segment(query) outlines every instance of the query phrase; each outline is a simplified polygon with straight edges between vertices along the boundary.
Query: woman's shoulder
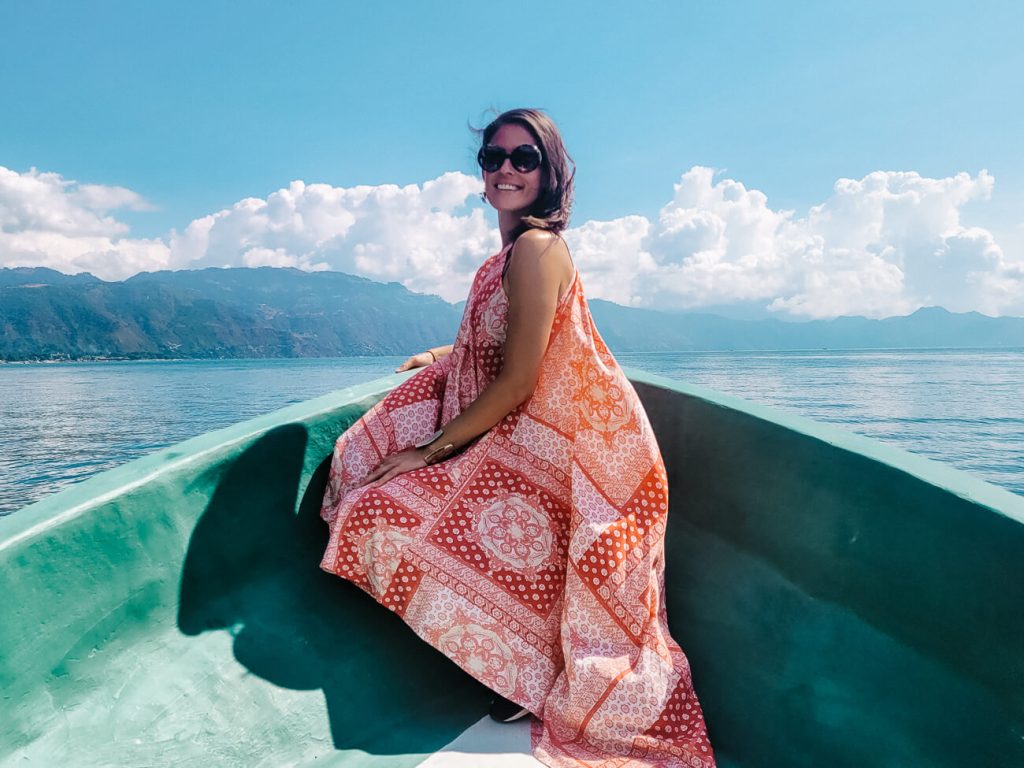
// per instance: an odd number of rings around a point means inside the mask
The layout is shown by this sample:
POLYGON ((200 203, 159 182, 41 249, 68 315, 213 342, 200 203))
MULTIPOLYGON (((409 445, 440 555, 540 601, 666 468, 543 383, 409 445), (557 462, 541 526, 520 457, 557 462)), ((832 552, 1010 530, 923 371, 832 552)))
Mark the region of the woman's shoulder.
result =
POLYGON ((523 279, 528 274, 533 274, 533 278, 525 278, 530 283, 537 279, 550 280, 560 285, 559 295, 568 285, 575 269, 566 243, 559 234, 537 228, 532 228, 519 235, 512 248, 509 261, 506 267, 510 273, 510 281, 523 279))
POLYGON ((511 250, 512 261, 518 259, 522 261, 524 257, 532 256, 547 262, 553 261, 567 267, 571 267, 572 261, 568 247, 561 235, 550 231, 538 228, 531 228, 522 233, 515 241, 511 250))
POLYGON ((530 228, 518 236, 513 246, 513 251, 520 251, 524 249, 535 250, 542 252, 554 248, 568 253, 568 247, 561 235, 541 228, 530 228))

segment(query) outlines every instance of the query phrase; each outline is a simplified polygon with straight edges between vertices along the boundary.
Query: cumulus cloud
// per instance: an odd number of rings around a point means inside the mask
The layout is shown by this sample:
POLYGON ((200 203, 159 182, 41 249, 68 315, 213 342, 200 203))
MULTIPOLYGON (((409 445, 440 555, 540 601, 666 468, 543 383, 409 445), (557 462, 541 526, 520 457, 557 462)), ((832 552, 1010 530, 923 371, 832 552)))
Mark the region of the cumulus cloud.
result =
POLYGON ((87 271, 112 279, 127 277, 140 271, 166 268, 170 262, 170 249, 161 239, 128 239, 128 226, 110 214, 118 209, 148 210, 152 207, 137 193, 122 187, 82 184, 66 179, 55 173, 41 173, 34 168, 22 174, 0 166, 0 266, 44 266, 68 273, 87 271))
POLYGON ((328 269, 361 275, 379 281, 399 281, 414 291, 435 293, 453 302, 465 297, 474 270, 482 255, 500 248, 500 239, 479 208, 467 208, 467 201, 483 189, 479 180, 460 173, 447 173, 422 185, 389 185, 342 188, 297 181, 263 199, 249 198, 229 208, 194 221, 180 234, 171 234, 171 250, 176 263, 192 266, 292 266, 304 269, 328 269))
POLYGON ((654 272, 657 267, 651 256, 643 247, 651 228, 650 222, 643 216, 633 215, 610 221, 590 221, 565 233, 566 240, 579 270, 584 277, 588 295, 626 305, 641 304, 645 298, 637 293, 632 276, 654 272))
MULTIPOLYGON (((590 295, 629 305, 666 309, 695 309, 739 303, 759 305, 786 317, 819 318, 856 314, 878 317, 908 313, 921 306, 940 305, 955 311, 977 310, 990 314, 1024 314, 1024 259, 1006 254, 989 231, 961 222, 963 205, 990 197, 995 180, 985 171, 933 180, 912 172, 874 172, 861 179, 839 179, 827 199, 804 214, 772 208, 765 194, 699 165, 682 174, 673 195, 654 220, 638 215, 584 223, 565 233, 590 295)), ((108 279, 119 279, 143 270, 213 266, 286 266, 309 270, 337 270, 385 281, 395 280, 416 291, 438 294, 451 301, 463 299, 481 258, 501 246, 498 235, 475 196, 482 190, 478 178, 451 172, 423 184, 340 187, 296 181, 264 198, 249 198, 199 219, 159 240, 132 239, 117 210, 146 210, 148 203, 130 189, 76 183, 51 173, 17 173, 0 167, 0 266, 36 264, 72 272, 86 270, 108 279)))
POLYGON ((1024 260, 1006 255, 987 230, 963 225, 959 211, 968 201, 989 198, 995 181, 986 171, 933 180, 912 172, 874 172, 859 180, 839 179, 828 199, 801 218, 792 211, 772 209, 764 193, 727 178, 716 181, 713 168, 693 167, 676 183, 673 198, 646 227, 629 218, 603 223, 588 222, 576 232, 598 231, 606 243, 629 243, 615 261, 601 260, 598 290, 623 303, 654 308, 693 309, 722 304, 759 302, 772 311, 801 318, 827 318, 853 314, 880 317, 909 313, 922 306, 939 305, 954 311, 978 310, 990 314, 1024 314, 1024 260))

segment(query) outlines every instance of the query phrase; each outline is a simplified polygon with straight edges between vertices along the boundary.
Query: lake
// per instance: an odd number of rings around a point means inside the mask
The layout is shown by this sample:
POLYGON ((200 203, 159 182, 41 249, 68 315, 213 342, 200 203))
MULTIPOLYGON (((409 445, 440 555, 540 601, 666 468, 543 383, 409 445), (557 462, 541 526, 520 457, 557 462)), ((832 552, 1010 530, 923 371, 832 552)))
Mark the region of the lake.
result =
MULTIPOLYGON (((389 373, 404 357, 359 357, 330 359, 116 362, 0 365, 0 514, 7 514, 96 473, 193 436, 389 373)), ((1024 495, 1024 350, 872 350, 864 351, 750 352, 693 352, 620 355, 620 363, 840 426, 946 463, 1024 495)))

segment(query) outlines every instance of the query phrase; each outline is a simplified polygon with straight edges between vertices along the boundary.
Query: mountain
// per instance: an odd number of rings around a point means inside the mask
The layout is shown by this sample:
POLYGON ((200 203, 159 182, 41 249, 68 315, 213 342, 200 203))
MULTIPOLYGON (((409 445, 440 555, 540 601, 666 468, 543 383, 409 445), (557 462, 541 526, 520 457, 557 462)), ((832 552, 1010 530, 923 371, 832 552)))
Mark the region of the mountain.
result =
POLYGON ((81 273, 74 275, 69 275, 47 268, 37 267, 2 268, 0 271, 0 288, 10 286, 27 286, 32 287, 44 285, 79 285, 87 283, 97 283, 104 282, 89 273, 81 273))
POLYGON ((860 317, 842 317, 831 320, 789 322, 775 319, 761 320, 736 320, 708 314, 683 314, 634 309, 595 299, 590 304, 595 321, 607 343, 616 352, 641 352, 687 350, 762 350, 967 347, 990 348, 1024 347, 1024 318, 1010 317, 992 318, 975 312, 953 313, 939 307, 922 308, 910 315, 876 320, 860 317))
MULTIPOLYGON (((0 269, 0 360, 119 358, 235 358, 405 354, 452 341, 463 309, 435 297, 413 293, 396 283, 384 284, 341 273, 262 267, 143 273, 121 282, 107 282, 88 274, 70 276, 44 268, 0 269)), ((1024 347, 1024 318, 992 318, 976 313, 955 314, 936 307, 921 309, 909 316, 874 320, 855 316, 826 321, 788 322, 775 319, 743 320, 708 314, 683 314, 630 308, 595 299, 589 304, 601 334, 616 353, 695 350, 753 350, 952 347, 1024 347)))
POLYGON ((309 273, 293 269, 259 268, 143 273, 122 282, 106 282, 90 276, 69 277, 46 269, 0 270, 0 359, 174 358, 304 357, 373 354, 399 354, 447 342, 454 336, 460 317, 459 310, 437 297, 415 294, 395 283, 384 284, 336 272, 309 273))

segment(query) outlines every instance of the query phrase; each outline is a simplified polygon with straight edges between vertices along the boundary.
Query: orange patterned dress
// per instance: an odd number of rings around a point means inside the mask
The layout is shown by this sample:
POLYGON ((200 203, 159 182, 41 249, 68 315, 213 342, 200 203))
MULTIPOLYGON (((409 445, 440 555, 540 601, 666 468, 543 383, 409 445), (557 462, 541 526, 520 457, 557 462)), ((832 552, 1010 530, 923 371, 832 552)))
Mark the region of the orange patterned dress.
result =
POLYGON ((403 382, 338 439, 321 514, 330 526, 330 540, 320 567, 355 583, 400 616, 418 635, 494 691, 528 708, 538 718, 532 728, 534 756, 549 766, 660 767, 712 768, 715 761, 686 657, 669 633, 665 614, 663 545, 668 505, 666 473, 659 449, 638 397, 596 331, 577 274, 558 305, 534 394, 457 456, 364 488, 357 485, 383 458, 422 441, 472 403, 501 370, 508 304, 500 281, 507 248, 487 260, 476 274, 452 353, 403 382))

